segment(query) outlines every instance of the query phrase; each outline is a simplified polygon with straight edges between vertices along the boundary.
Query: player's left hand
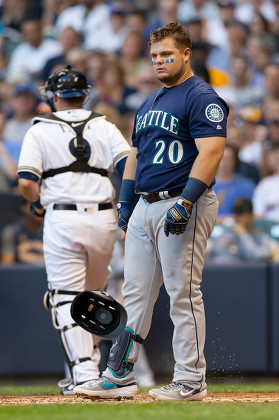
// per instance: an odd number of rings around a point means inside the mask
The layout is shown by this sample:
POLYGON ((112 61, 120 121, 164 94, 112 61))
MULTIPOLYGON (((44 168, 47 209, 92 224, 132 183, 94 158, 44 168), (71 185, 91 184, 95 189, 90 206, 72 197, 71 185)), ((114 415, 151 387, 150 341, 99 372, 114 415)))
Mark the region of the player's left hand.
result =
POLYGON ((119 201, 117 205, 118 217, 118 224, 124 233, 125 232, 127 231, 128 222, 130 218, 133 211, 134 207, 132 204, 132 203, 125 202, 121 202, 119 201))
POLYGON ((165 221, 164 227, 164 231, 167 237, 169 236, 169 233, 178 235, 185 232, 188 222, 192 213, 193 203, 180 197, 179 198, 175 205, 168 210, 165 221))

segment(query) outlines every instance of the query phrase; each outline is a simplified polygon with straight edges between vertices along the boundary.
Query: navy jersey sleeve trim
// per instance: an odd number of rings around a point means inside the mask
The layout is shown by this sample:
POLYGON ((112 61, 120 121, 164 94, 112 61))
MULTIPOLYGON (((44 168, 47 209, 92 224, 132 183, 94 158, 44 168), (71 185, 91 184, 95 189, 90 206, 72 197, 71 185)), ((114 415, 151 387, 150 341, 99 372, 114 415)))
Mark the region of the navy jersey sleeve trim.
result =
POLYGON ((23 171, 18 173, 18 178, 20 178, 30 180, 37 182, 39 181, 39 177, 33 173, 25 171, 23 171))

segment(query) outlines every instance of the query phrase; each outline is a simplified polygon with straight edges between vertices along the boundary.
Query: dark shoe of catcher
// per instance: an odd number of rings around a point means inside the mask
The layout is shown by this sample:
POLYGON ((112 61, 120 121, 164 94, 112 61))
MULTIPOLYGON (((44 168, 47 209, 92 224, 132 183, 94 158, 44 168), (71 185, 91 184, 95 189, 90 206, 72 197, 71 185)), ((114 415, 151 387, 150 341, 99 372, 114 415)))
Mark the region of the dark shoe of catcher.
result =
POLYGON ((148 394, 153 398, 157 400, 162 400, 166 401, 170 400, 175 401, 201 401, 207 394, 206 386, 205 385, 198 389, 194 389, 192 388, 176 382, 173 382, 170 384, 162 387, 158 389, 151 389, 148 394))
POLYGON ((58 382, 58 385, 61 389, 61 394, 64 395, 74 395, 73 389, 75 385, 72 382, 71 378, 64 378, 58 382))
POLYGON ((93 381, 88 381, 81 385, 76 386, 74 389, 74 394, 78 396, 84 396, 94 398, 133 398, 137 392, 137 387, 136 383, 134 383, 123 385, 117 384, 113 382, 109 379, 105 377, 101 377, 100 379, 93 381))

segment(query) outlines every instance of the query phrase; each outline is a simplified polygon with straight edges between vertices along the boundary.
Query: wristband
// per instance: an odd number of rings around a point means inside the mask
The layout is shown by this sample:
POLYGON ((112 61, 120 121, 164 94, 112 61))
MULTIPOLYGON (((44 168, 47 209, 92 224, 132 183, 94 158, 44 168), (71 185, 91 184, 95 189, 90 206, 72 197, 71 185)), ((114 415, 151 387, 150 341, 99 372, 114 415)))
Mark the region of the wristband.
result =
POLYGON ((40 197, 37 201, 31 203, 35 206, 33 207, 36 207, 38 209, 42 209, 43 207, 40 201, 40 197))
POLYGON ((118 201, 132 203, 135 199, 135 193, 134 189, 135 185, 135 181, 130 179, 126 179, 122 180, 121 190, 120 192, 118 201))
POLYGON ((202 181, 196 178, 190 177, 188 180, 186 185, 183 191, 180 195, 182 198, 193 203, 195 203, 198 199, 208 188, 207 184, 206 184, 202 181))

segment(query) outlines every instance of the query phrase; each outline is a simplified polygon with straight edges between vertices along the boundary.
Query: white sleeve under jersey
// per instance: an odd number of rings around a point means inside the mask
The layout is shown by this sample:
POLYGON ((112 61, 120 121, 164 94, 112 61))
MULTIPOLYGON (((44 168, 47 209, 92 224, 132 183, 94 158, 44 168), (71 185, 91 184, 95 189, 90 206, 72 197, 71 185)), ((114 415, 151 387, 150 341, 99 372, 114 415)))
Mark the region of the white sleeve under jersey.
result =
MULTIPOLYGON (((25 135, 19 159, 18 172, 31 172, 40 178, 43 172, 48 170, 66 166, 75 161, 76 133, 67 123, 41 121, 32 126, 25 135)), ((85 204, 107 202, 111 201, 115 194, 114 189, 108 177, 104 177, 98 174, 90 173, 82 173, 66 172, 43 180, 41 187, 41 203, 46 208, 54 203, 81 203, 85 204)), ((116 126, 106 121, 105 117, 101 116, 91 120, 87 123, 83 132, 84 143, 86 149, 85 156, 89 165, 98 168, 113 172, 116 164, 123 158, 127 156, 130 150, 130 146, 116 126)), ((85 119, 90 115, 87 110, 76 110, 62 111, 55 113, 58 117, 71 121, 80 121, 85 119)))

